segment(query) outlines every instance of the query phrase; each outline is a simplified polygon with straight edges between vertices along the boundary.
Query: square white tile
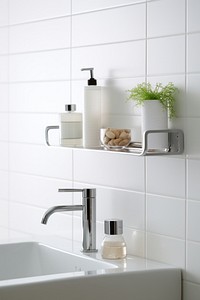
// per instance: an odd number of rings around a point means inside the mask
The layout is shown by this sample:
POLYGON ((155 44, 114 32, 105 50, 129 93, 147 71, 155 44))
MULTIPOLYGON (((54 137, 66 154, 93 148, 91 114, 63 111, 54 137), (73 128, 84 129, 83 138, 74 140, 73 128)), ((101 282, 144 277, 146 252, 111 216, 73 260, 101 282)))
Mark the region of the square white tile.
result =
POLYGON ((192 117, 194 118, 189 118, 185 119, 185 153, 191 157, 200 157, 200 146, 199 133, 200 119, 198 118, 192 117))
POLYGON ((97 219, 102 222, 106 219, 117 218, 123 220, 124 227, 130 227, 135 229, 144 230, 145 214, 145 201, 143 193, 139 193, 129 192, 125 190, 110 189, 106 189, 98 188, 97 193, 97 219))
POLYGON ((187 250, 186 271, 186 276, 185 274, 186 280, 196 283, 200 284, 200 243, 188 242, 187 245, 187 250))
POLYGON ((9 67, 8 60, 9 62, 8 57, 7 55, 3 55, 1 56, 0 57, 0 83, 3 83, 4 84, 8 82, 9 78, 9 73, 8 71, 9 67))
POLYGON ((189 74, 187 77, 187 93, 186 104, 186 108, 187 116, 190 117, 200 117, 200 103, 199 99, 200 95, 200 85, 199 87, 200 74, 189 74))
POLYGON ((69 180, 72 180, 72 150, 64 147, 49 147, 40 145, 18 144, 13 143, 10 147, 10 170, 38 176, 46 176, 46 177, 69 180))
POLYGON ((167 35, 181 34, 185 33, 185 2, 181 0, 165 0, 161 1, 152 1, 147 3, 147 28, 148 34, 147 32, 148 37, 154 37, 158 36, 167 35))
POLYGON ((8 100, 9 91, 9 87, 8 83, 0 83, 0 93, 1 97, 0 106, 0 112, 8 112, 9 101, 8 100))
POLYGON ((46 50, 51 49, 68 48, 70 47, 71 33, 70 17, 65 17, 65 18, 46 20, 47 21, 36 22, 14 26, 10 27, 9 34, 9 49, 10 53, 16 53, 25 52, 46 50))
POLYGON ((128 5, 136 3, 136 4, 140 2, 144 2, 144 0, 100 0, 102 1, 94 0, 84 0, 86 1, 78 0, 73 0, 72 5, 72 12, 75 13, 87 12, 95 10, 99 10, 109 8, 115 8, 113 7, 128 5))
MULTIPOLYGON (((24 113, 30 112, 35 113, 33 112, 42 113, 40 112, 47 113, 57 113, 64 112, 65 108, 65 104, 70 103, 70 81, 56 81, 50 82, 46 82, 34 82, 18 83, 14 83, 10 84, 9 91, 9 109, 13 112, 26 112, 24 113)), ((1 90, 1 84, 0 86, 0 92, 1 90)))
POLYGON ((185 71, 185 38, 184 34, 179 36, 173 36, 161 38, 151 39, 148 40, 147 55, 147 72, 148 76, 153 75, 164 75, 184 73, 185 71))
POLYGON ((147 159, 147 192, 150 193, 159 195, 175 197, 180 198, 185 198, 185 160, 180 158, 158 157, 152 157, 147 159))
POLYGON ((1 184, 0 195, 1 200, 5 200, 4 201, 8 200, 9 194, 9 175, 8 171, 6 171, 0 170, 0 180, 1 184))
POLYGON ((188 188, 188 193, 187 197, 191 200, 199 200, 200 202, 200 187, 198 177, 199 179, 200 169, 200 160, 195 160, 189 159, 188 162, 188 171, 187 176, 188 176, 187 180, 188 188))
POLYGON ((147 231, 154 233, 161 234, 183 239, 185 238, 185 203, 184 199, 171 198, 153 195, 147 195, 147 231))
POLYGON ((72 186, 71 181, 61 180, 54 178, 35 176, 13 172, 9 176, 9 197, 12 202, 18 202, 43 208, 48 208, 52 206, 59 205, 72 205, 72 193, 59 193, 58 190, 60 188, 71 188, 72 186))
POLYGON ((137 4, 139 5, 128 6, 116 8, 112 10, 103 10, 95 12, 88 14, 84 14, 76 15, 72 17, 72 46, 79 46, 97 44, 110 43, 126 41, 137 39, 143 39, 145 36, 145 4, 137 4))
POLYGON ((200 242, 200 202, 198 201, 188 201, 188 239, 192 241, 200 242))
POLYGON ((6 0, 1 0, 0 3, 0 26, 4 26, 8 25, 9 17, 9 9, 8 4, 10 3, 6 0))
MULTIPOLYGON (((59 125, 59 114, 41 114, 13 113, 9 119, 9 137, 10 141, 15 142, 35 144, 39 144, 41 145, 45 144, 45 128, 50 125, 59 125)), ((59 145, 60 141, 60 137, 59 130, 51 130, 49 135, 50 145, 59 145)))
POLYGON ((192 32, 199 31, 200 29, 200 22, 199 18, 200 2, 197 0, 188 0, 188 32, 192 32))
POLYGON ((9 117, 8 113, 2 113, 4 112, 0 113, 0 141, 8 141, 9 135, 8 136, 9 132, 9 127, 8 123, 9 117))
POLYGON ((188 37, 188 55, 187 60, 188 64, 187 69, 188 67, 188 72, 191 73, 196 72, 194 73, 200 72, 200 58, 199 54, 200 50, 200 33, 195 33, 193 34, 189 34, 188 37))
POLYGON ((8 227, 9 223, 9 206, 8 201, 5 201, 1 200, 0 203, 0 226, 5 228, 8 227))
POLYGON ((114 188, 118 188, 127 189, 131 191, 135 191, 144 192, 144 162, 143 158, 120 154, 115 153, 92 151, 88 150, 84 151, 78 150, 74 150, 74 180, 84 183, 89 183, 95 185, 108 186, 114 188))
POLYGON ((10 76, 10 80, 15 82, 26 81, 33 81, 56 80, 65 80, 70 78, 70 53, 69 48, 65 50, 58 50, 46 52, 41 52, 12 55, 10 58, 9 68, 10 76))
POLYGON ((8 171, 9 161, 9 156, 8 149, 9 151, 8 143, 5 141, 0 141, 0 169, 4 171, 8 171))
POLYGON ((84 74, 87 72, 81 72, 80 69, 86 66, 90 66, 94 67, 94 76, 97 80, 97 82, 99 78, 122 78, 140 76, 144 76, 145 72, 145 41, 136 41, 132 42, 129 42, 87 47, 77 48, 72 49, 72 79, 85 79, 85 85, 87 85, 87 81, 89 77, 88 74, 84 74), (100 60, 99 58, 103 58, 100 60))
POLYGON ((71 1, 69 0, 16 0, 13 0, 9 1, 9 14, 10 24, 20 23, 27 22, 44 19, 57 17, 65 15, 69 15, 71 10, 71 1))
POLYGON ((46 210, 37 207, 31 206, 23 205, 19 203, 10 203, 10 215, 11 219, 10 224, 10 229, 24 233, 32 234, 37 235, 57 235, 65 237, 72 240, 72 217, 69 215, 58 213, 53 214, 46 225, 42 224, 41 223, 42 218, 46 210), (32 218, 29 218, 31 214, 32 218))
POLYGON ((127 254, 132 255, 143 257, 145 256, 145 232, 124 227, 124 238, 126 243, 127 249, 127 254))
POLYGON ((5 28, 0 28, 0 54, 8 54, 8 35, 9 37, 8 33, 9 31, 8 27, 3 27, 5 28))
POLYGON ((183 240, 173 238, 165 236, 147 233, 147 258, 163 262, 181 268, 185 269, 185 241, 183 240))

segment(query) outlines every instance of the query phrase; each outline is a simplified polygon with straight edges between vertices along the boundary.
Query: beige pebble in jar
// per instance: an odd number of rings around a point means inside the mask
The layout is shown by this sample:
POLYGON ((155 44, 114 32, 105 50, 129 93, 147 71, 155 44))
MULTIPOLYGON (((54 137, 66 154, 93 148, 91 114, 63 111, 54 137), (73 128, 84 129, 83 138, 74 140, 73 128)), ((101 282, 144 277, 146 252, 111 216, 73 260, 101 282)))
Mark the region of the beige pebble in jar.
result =
POLYGON ((120 150, 127 147, 130 143, 131 142, 132 134, 131 129, 127 129, 109 128, 101 128, 100 132, 100 136, 101 144, 104 148, 112 150, 120 150))
POLYGON ((126 257, 126 244, 122 234, 123 234, 123 221, 121 220, 115 219, 111 219, 109 220, 105 220, 104 223, 104 228, 105 236, 102 243, 101 252, 102 257, 106 259, 121 259, 126 257))

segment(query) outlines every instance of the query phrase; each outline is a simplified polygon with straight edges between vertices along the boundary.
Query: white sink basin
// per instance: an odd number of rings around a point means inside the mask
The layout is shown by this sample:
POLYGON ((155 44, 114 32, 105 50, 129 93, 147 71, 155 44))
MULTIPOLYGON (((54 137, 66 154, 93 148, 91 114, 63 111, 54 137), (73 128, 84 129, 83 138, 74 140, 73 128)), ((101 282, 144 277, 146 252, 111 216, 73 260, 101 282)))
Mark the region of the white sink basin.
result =
POLYGON ((34 300, 38 299, 47 300, 95 300, 109 299, 122 300, 181 300, 181 273, 180 269, 175 268, 141 258, 128 256, 125 260, 108 261, 102 260, 100 254, 98 253, 88 255, 72 253, 62 250, 57 249, 42 243, 32 242, 22 242, 18 243, 0 244, 0 300, 34 300))
POLYGON ((85 271, 83 272, 94 271, 104 269, 112 268, 117 267, 112 264, 95 260, 90 258, 68 253, 48 246, 40 243, 34 242, 26 242, 22 243, 4 244, 0 245, 0 280, 7 280, 11 279, 32 277, 63 273, 67 273, 85 271))

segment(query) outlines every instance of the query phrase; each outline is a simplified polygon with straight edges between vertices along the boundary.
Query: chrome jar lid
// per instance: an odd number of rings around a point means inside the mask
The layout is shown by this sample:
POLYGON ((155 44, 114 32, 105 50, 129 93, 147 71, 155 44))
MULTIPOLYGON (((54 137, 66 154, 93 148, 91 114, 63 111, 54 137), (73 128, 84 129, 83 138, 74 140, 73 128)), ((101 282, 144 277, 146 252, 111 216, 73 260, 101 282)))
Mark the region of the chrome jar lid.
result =
POLYGON ((105 220, 104 223, 104 230, 105 234, 112 235, 118 235, 123 233, 123 220, 115 219, 111 219, 109 220, 105 220))

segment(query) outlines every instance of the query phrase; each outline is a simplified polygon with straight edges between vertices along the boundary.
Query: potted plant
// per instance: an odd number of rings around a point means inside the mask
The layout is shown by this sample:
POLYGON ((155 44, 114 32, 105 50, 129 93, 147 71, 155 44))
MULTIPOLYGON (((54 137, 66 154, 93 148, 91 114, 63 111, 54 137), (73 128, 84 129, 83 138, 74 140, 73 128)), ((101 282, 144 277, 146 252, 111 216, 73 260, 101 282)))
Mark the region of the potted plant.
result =
MULTIPOLYGON (((154 89, 150 83, 143 83, 139 84, 127 92, 129 92, 128 100, 134 100, 137 105, 141 105, 142 127, 142 133, 148 130, 167 129, 168 127, 168 114, 170 119, 176 116, 175 110, 175 106, 176 96, 178 89, 171 82, 164 86, 160 83, 156 83, 155 87, 154 89)), ((162 149, 167 147, 168 143, 166 134, 157 134, 153 133, 149 138, 148 143, 149 148, 158 149, 162 149)))

